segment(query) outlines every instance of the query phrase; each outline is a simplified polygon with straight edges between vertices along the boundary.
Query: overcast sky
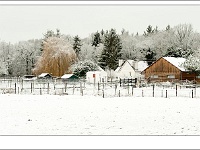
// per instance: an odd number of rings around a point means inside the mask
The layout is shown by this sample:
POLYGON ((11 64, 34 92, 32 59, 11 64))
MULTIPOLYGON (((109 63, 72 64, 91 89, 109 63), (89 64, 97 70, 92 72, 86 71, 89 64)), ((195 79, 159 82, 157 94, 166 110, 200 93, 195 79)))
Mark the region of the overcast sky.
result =
POLYGON ((0 40, 2 41, 14 43, 23 40, 33 39, 37 39, 42 38, 44 33, 48 30, 53 30, 60 29, 62 34, 69 34, 73 36, 78 35, 82 38, 89 36, 93 32, 100 31, 101 29, 108 30, 114 27, 119 34, 123 28, 131 33, 137 34, 136 33, 142 34, 149 24, 153 26, 153 27, 158 26, 158 29, 164 29, 168 24, 172 27, 181 23, 188 23, 192 24, 195 31, 200 32, 200 5, 196 6, 163 6, 149 6, 151 5, 143 6, 139 5, 135 6, 134 5, 118 6, 99 5, 85 6, 71 6, 67 5, 63 6, 16 6, 18 5, 11 6, 0 6, 0 40))

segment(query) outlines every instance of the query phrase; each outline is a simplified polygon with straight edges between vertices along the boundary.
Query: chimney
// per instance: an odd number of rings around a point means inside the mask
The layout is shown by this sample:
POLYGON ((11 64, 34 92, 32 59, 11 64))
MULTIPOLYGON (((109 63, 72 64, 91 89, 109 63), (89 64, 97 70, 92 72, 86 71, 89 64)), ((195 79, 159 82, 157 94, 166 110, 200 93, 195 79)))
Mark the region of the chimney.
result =
POLYGON ((137 70, 138 70, 138 61, 133 61, 132 63, 132 67, 136 68, 134 69, 137 70))
POLYGON ((120 59, 119 62, 119 67, 123 64, 124 60, 120 59))

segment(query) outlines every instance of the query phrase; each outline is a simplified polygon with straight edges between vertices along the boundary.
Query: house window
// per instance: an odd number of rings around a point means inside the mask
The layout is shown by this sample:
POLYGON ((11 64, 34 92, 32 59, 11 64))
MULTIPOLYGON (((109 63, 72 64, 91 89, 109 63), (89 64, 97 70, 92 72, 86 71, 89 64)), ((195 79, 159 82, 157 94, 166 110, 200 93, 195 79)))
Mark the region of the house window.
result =
POLYGON ((152 75, 151 78, 158 78, 158 75, 152 75))
POLYGON ((176 78, 175 77, 175 75, 168 75, 167 78, 172 79, 176 78))

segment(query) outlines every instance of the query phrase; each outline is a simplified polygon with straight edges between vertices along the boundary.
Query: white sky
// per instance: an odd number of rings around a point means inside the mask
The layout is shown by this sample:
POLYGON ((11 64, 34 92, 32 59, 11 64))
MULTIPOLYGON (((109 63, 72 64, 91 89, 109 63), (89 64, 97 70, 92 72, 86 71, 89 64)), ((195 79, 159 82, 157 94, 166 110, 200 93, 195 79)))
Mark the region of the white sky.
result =
POLYGON ((28 5, 24 6, 18 5, 0 5, 0 40, 13 43, 23 40, 42 38, 44 33, 49 29, 52 30, 60 29, 62 34, 69 34, 73 36, 78 35, 82 38, 89 36, 93 32, 100 31, 101 29, 108 30, 115 28, 119 34, 123 28, 127 30, 131 33, 137 33, 142 34, 149 24, 154 27, 157 25, 159 29, 164 29, 168 24, 172 27, 181 23, 188 23, 192 24, 195 31, 200 32, 200 5, 195 6, 187 5, 183 6, 179 5, 162 5, 158 6, 146 5, 122 5, 118 6, 102 5, 91 5, 93 6, 85 5, 78 5, 74 6, 70 5, 45 6, 39 5, 34 6, 28 5))

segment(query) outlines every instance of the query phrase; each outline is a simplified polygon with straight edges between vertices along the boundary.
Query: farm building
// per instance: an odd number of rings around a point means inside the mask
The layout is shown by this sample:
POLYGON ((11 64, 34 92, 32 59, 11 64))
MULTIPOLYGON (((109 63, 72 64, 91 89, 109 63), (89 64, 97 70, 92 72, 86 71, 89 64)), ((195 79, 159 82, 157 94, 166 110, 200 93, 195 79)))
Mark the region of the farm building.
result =
POLYGON ((186 59, 182 58, 168 57, 161 57, 151 65, 144 70, 142 72, 147 80, 147 81, 152 82, 159 82, 174 81, 187 80, 192 81, 194 80, 198 82, 200 81, 200 77, 197 73, 186 70, 183 65, 186 59))
POLYGON ((65 74, 60 78, 64 81, 76 81, 80 78, 79 77, 73 74, 65 74))
POLYGON ((148 67, 147 62, 143 61, 125 60, 127 61, 121 60, 119 60, 119 67, 115 70, 115 74, 116 78, 120 79, 131 78, 137 78, 141 77, 141 73, 144 69, 148 67))
POLYGON ((52 78, 52 75, 48 73, 43 73, 39 75, 38 78, 52 78))
POLYGON ((100 82, 98 83, 107 82, 107 79, 108 75, 107 77, 107 72, 102 69, 103 70, 97 71, 90 71, 86 73, 86 79, 88 83, 97 83, 100 82))

